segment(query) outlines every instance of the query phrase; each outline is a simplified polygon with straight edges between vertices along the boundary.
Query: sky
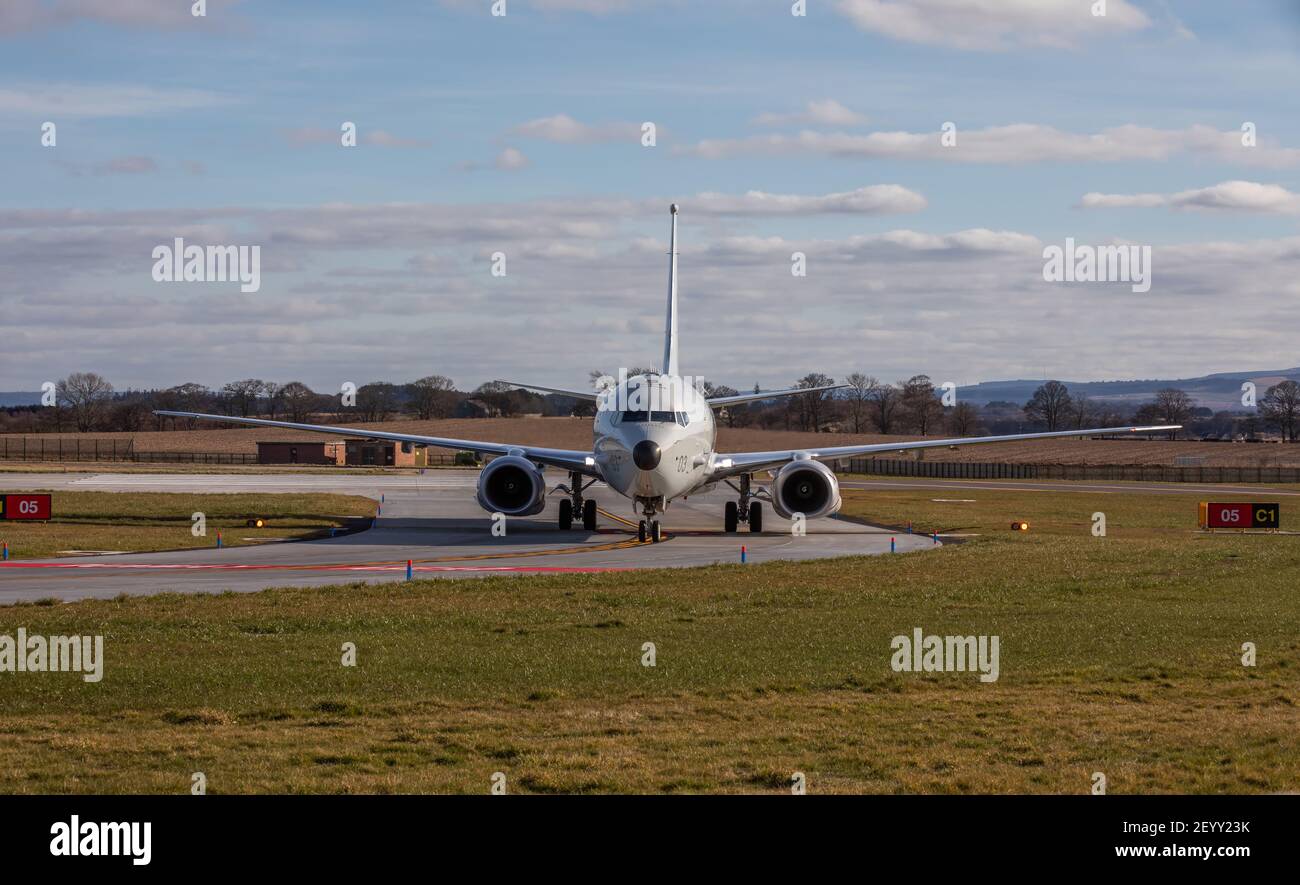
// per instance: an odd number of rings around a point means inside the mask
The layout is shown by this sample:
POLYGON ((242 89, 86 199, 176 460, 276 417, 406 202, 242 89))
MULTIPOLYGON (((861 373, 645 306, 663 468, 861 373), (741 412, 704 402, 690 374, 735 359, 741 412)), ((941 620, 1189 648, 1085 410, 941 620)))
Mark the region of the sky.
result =
POLYGON ((464 390, 496 378, 567 387, 585 386, 589 372, 659 363, 667 277, 668 203, 679 202, 681 371, 740 388, 785 386, 810 371, 968 383, 1009 378, 1173 378, 1300 365, 1300 0, 1106 0, 1027 0, 504 0, 430 0, 207 0, 201 17, 180 0, 4 0, 0 23, 0 390, 35 390, 74 371, 97 371, 122 389, 256 377, 334 392, 343 384, 447 374, 464 390), (153 249, 180 238, 187 244, 259 247, 260 289, 245 293, 238 282, 157 282, 153 249), (1046 281, 1044 250, 1068 240, 1093 248, 1121 244, 1150 249, 1151 284, 1046 281), (355 124, 356 146, 342 144, 345 123, 355 124))

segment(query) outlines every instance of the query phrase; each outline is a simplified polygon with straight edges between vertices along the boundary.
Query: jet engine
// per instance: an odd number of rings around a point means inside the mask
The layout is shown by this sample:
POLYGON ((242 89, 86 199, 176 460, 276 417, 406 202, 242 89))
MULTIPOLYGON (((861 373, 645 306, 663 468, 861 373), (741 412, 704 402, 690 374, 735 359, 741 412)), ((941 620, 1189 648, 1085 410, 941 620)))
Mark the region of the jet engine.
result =
POLYGON ((796 513, 802 513, 806 519, 815 519, 831 515, 840 509, 842 502, 837 479, 831 469, 819 462, 812 460, 801 460, 791 462, 780 469, 775 476, 770 489, 774 509, 782 518, 789 519, 796 513))
POLYGON ((542 473, 531 461, 522 457, 511 455, 495 458, 481 471, 477 486, 477 500, 480 506, 492 513, 501 513, 507 516, 528 516, 537 514, 544 509, 546 487, 542 473))

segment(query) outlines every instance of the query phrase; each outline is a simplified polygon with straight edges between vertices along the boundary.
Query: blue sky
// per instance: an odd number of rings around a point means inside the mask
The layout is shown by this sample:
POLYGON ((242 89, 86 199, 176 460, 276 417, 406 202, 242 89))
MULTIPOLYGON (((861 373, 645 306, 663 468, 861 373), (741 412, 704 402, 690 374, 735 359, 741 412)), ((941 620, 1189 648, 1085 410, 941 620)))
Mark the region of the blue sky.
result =
POLYGON ((498 376, 574 385, 592 368, 653 363, 662 308, 667 200, 681 201, 685 369, 734 385, 783 384, 810 370, 903 377, 920 372, 963 383, 1006 377, 1169 377, 1300 364, 1296 345, 1300 200, 1300 2, 1111 2, 1099 21, 1087 0, 1009 0, 1001 5, 969 0, 809 0, 807 17, 791 17, 789 2, 627 0, 508 0, 506 17, 492 17, 489 2, 209 2, 204 19, 173 0, 10 0, 0 18, 0 257, 10 269, 0 295, 12 345, 0 359, 0 389, 31 389, 76 370, 100 371, 121 387, 257 376, 333 389, 342 380, 405 380, 440 371, 467 387, 498 376), (261 245, 264 284, 252 298, 225 283, 163 284, 150 279, 150 248, 171 238, 261 245), (1143 296, 1115 284, 1045 284, 1040 251, 1069 237, 1088 243, 1132 242, 1154 247, 1154 287, 1143 296), (488 255, 501 249, 512 262, 504 280, 487 274, 488 255), (933 150, 944 121, 957 124, 956 148, 933 150), (790 277, 790 252, 809 254, 808 277, 790 277), (341 122, 356 122, 361 145, 339 146, 341 122), (1247 150, 1231 138, 1249 120, 1259 144, 1247 150), (57 123, 57 146, 40 145, 42 122, 57 123), (653 149, 637 140, 643 121, 658 127, 653 149), (825 198, 879 187, 859 202, 825 198), (785 199, 743 199, 751 190, 785 199))

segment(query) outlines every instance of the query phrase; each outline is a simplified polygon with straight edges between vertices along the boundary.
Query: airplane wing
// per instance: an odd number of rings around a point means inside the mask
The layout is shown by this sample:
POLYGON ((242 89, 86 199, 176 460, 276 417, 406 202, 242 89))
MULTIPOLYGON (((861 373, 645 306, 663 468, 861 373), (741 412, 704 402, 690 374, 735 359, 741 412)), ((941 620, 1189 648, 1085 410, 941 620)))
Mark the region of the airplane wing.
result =
POLYGON ((155 415, 191 418, 220 422, 279 428, 406 443, 498 455, 516 454, 530 460, 595 477, 600 477, 592 452, 555 449, 377 431, 342 426, 315 425, 273 420, 162 410, 156 410, 155 415))
POLYGON ((534 385, 510 381, 498 381, 501 383, 528 390, 560 395, 574 398, 580 400, 594 402, 598 401, 598 393, 591 391, 578 391, 534 385))
POLYGON ((921 449, 1042 439, 1179 430, 1181 425, 1134 426, 965 438, 924 440, 917 441, 817 448, 798 450, 720 454, 715 455, 709 481, 780 466, 787 462, 798 459, 828 461, 880 453, 921 449))
POLYGON ((846 384, 835 384, 819 387, 786 389, 786 390, 741 394, 731 396, 715 397, 708 398, 707 402, 712 407, 718 407, 808 393, 812 393, 844 388, 846 384))

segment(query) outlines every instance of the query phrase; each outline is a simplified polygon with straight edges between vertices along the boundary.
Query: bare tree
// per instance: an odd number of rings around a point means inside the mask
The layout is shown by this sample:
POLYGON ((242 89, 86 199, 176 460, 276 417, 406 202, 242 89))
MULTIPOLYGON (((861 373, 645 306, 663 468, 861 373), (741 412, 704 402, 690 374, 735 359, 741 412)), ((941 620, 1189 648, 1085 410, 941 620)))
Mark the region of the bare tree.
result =
POLYGON ((255 413, 258 399, 264 392, 269 384, 259 379, 246 379, 228 383, 222 387, 221 393, 230 413, 242 417, 248 417, 255 413))
POLYGON ((397 394, 395 385, 388 382, 374 382, 360 386, 357 391, 357 410, 366 422, 381 422, 386 420, 397 407, 397 394))
POLYGON ((1022 409, 1029 420, 1045 423, 1048 431, 1055 431, 1063 428, 1071 411, 1072 400, 1065 384, 1055 380, 1049 380, 1038 388, 1022 409))
POLYGON ((88 432, 97 428, 102 422, 113 391, 113 385, 96 373, 79 373, 71 373, 67 378, 60 380, 56 387, 58 401, 68 407, 79 432, 88 432))
POLYGON ((113 404, 110 411, 112 426, 117 430, 125 432, 138 432, 144 429, 150 416, 148 407, 144 399, 138 396, 130 396, 113 404))
POLYGON ((923 436, 927 436, 944 416, 942 406, 936 395, 935 388, 930 378, 925 375, 915 375, 902 385, 901 406, 905 419, 912 429, 923 436))
MULTIPOLYGON (((728 385, 715 385, 707 381, 702 384, 702 395, 707 398, 736 396, 740 392, 728 385)), ((743 414, 746 407, 742 404, 734 404, 721 408, 722 416, 726 419, 728 427, 735 427, 738 415, 743 414)))
POLYGON ((514 387, 502 381, 491 381, 480 385, 474 392, 474 396, 496 411, 502 416, 511 416, 519 410, 519 401, 514 387))
POLYGON ((952 408, 947 417, 948 432, 954 436, 963 437, 976 434, 980 428, 980 417, 979 412, 972 404, 962 401, 952 408))
POLYGON ((1072 406, 1070 412, 1070 417, 1075 429, 1085 429, 1090 427, 1109 426, 1101 421, 1105 409, 1097 402, 1083 395, 1072 396, 1072 406))
MULTIPOLYGON (((814 432, 821 432, 821 423, 823 419, 826 391, 814 391, 789 398, 798 401, 801 429, 807 430, 810 426, 814 432)), ((810 373, 796 382, 796 388, 812 388, 828 386, 834 383, 834 379, 822 373, 810 373)))
POLYGON ((862 433, 867 424, 871 393, 878 383, 876 379, 859 372, 855 372, 848 375, 845 380, 848 385, 846 398, 848 405, 848 411, 852 423, 853 433, 862 433))
POLYGON ((450 414, 455 387, 452 379, 439 375, 430 375, 409 384, 413 395, 412 404, 418 417, 422 420, 445 417, 450 414))
POLYGON ((285 386, 274 382, 267 382, 263 390, 264 404, 266 417, 276 419, 282 411, 284 406, 284 392, 285 386))
POLYGON ((896 427, 901 397, 899 388, 887 383, 876 385, 869 390, 868 397, 870 417, 879 433, 887 435, 896 431, 896 427))
MULTIPOLYGON (((1154 402, 1156 419, 1159 423, 1183 425, 1192 416, 1194 408, 1194 401, 1185 391, 1174 388, 1165 388, 1157 391, 1154 402)), ((1175 439, 1178 431, 1169 431, 1169 439, 1175 439)))
MULTIPOLYGON (((205 412, 211 400, 211 391, 204 385, 194 382, 187 382, 173 387, 168 390, 175 408, 180 411, 195 412, 205 412)), ((197 419, 191 418, 182 418, 186 428, 192 430, 197 426, 197 419)))
POLYGON ((293 423, 304 423, 311 414, 317 402, 317 395, 306 385, 299 381, 292 381, 278 388, 276 399, 283 403, 283 407, 293 423))
POLYGON ((1285 439, 1293 442, 1297 441, 1300 430, 1300 384, 1292 380, 1287 380, 1269 388, 1259 403, 1259 411, 1265 419, 1279 427, 1285 439))

